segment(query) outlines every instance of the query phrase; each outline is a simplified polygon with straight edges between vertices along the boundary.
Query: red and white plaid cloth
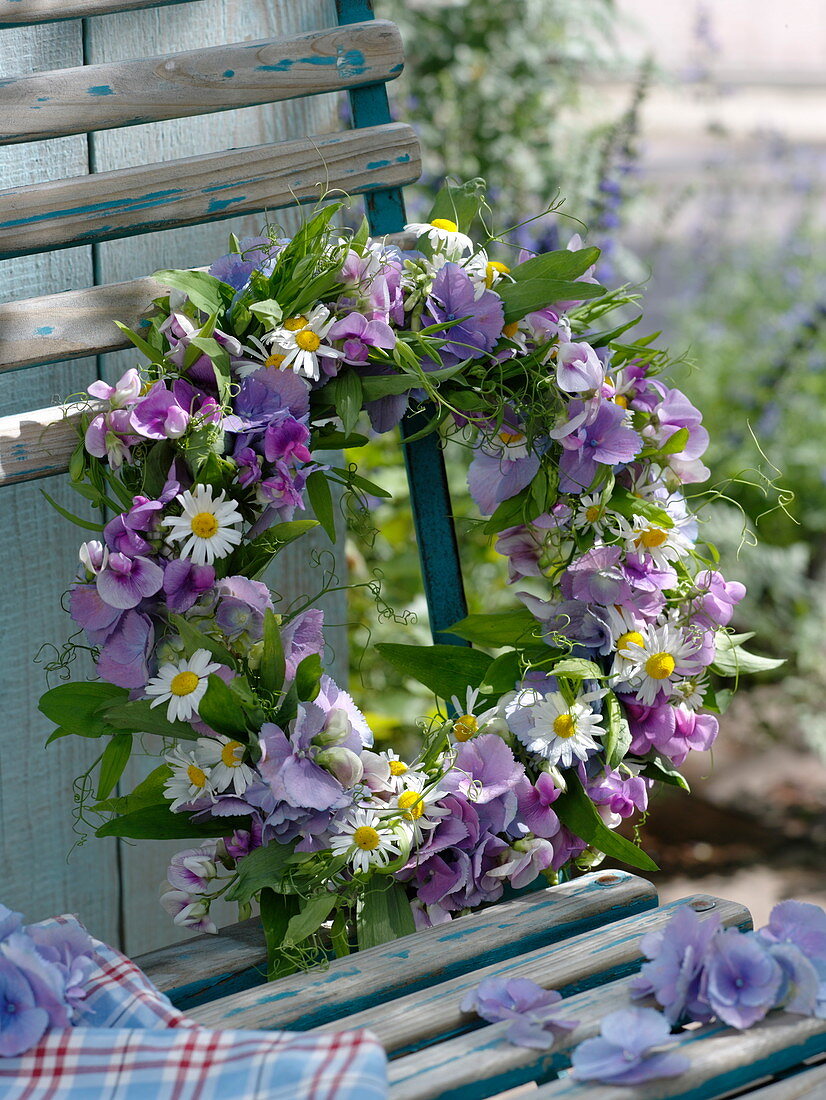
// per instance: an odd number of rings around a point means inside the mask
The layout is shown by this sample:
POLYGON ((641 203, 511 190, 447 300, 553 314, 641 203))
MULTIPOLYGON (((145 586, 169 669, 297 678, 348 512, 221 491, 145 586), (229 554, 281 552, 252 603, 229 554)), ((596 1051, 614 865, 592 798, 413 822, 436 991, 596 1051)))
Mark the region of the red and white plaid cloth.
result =
MULTIPOLYGON (((130 959, 96 940, 97 970, 91 975, 77 1026, 48 1031, 41 1041, 23 1056, 0 1058, 0 1099, 5 1100, 384 1100, 387 1094, 386 1055, 375 1037, 364 1031, 319 1034, 230 1030, 214 1031, 194 1025, 161 994, 130 959)), ((74 921, 72 917, 60 917, 58 922, 74 921)))

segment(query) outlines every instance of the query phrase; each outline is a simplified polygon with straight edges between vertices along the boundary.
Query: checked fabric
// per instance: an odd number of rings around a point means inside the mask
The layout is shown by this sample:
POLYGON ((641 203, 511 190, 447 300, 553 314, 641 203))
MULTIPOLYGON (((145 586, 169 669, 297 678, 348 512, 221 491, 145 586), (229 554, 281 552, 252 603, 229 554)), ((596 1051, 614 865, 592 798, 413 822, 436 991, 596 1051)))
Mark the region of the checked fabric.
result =
MULTIPOLYGON (((373 1035, 363 1031, 321 1034, 230 1030, 215 1031, 192 1024, 151 983, 132 961, 107 945, 96 942, 96 970, 91 974, 76 1027, 48 1030, 41 1041, 24 1055, 0 1059, 0 1100, 384 1100, 387 1094, 385 1053, 373 1035)), ((59 917, 59 923, 75 920, 71 917, 59 917)))

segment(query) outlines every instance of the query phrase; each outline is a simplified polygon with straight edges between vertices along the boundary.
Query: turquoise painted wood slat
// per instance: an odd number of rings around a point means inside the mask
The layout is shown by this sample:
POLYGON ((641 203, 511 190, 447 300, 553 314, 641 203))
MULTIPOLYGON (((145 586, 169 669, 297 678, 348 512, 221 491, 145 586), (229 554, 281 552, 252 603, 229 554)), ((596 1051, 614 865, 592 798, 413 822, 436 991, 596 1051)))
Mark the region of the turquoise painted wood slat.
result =
POLYGON ((196 3, 200 0, 0 0, 0 28, 11 28, 87 17, 157 7, 169 6, 184 3, 196 3))
POLYGON ((303 1030, 335 1020, 345 1014, 374 1008, 414 990, 428 990, 433 984, 456 978, 494 961, 504 961, 531 948, 541 950, 585 931, 615 922, 619 916, 648 911, 656 905, 656 893, 649 883, 623 872, 593 875, 500 904, 445 925, 423 931, 332 962, 328 969, 301 974, 208 1003, 192 1015, 209 1026, 240 1027, 297 1027, 303 1030))
MULTIPOLYGON (((434 642, 461 645, 470 644, 447 632, 446 628, 466 616, 467 610, 458 544, 455 529, 443 453, 438 432, 432 432, 417 441, 404 444, 405 462, 431 631, 434 642)), ((402 191, 397 188, 374 191, 366 197, 366 211, 372 232, 379 235, 401 231, 406 220, 402 191)), ((391 120, 387 90, 383 83, 351 90, 349 96, 354 127, 385 124, 391 120)), ((353 24, 374 18, 372 0, 336 0, 339 24, 353 24)), ((404 418, 400 429, 403 442, 418 432, 428 417, 420 414, 404 418)))
POLYGON ((403 50, 398 30, 393 23, 379 20, 342 28, 334 27, 277 39, 237 43, 128 61, 41 72, 0 82, 0 144, 20 143, 48 138, 185 117, 345 90, 361 85, 395 79, 403 67, 403 50))

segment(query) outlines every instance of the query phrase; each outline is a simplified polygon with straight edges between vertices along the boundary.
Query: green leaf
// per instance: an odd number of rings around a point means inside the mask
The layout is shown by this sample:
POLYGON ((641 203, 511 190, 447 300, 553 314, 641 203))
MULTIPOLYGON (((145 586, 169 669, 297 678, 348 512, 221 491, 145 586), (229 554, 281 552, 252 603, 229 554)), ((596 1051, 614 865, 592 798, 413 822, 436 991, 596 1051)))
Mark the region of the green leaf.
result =
POLYGON ((103 524, 87 520, 78 516, 59 505, 46 491, 41 488, 40 492, 55 511, 63 517, 82 529, 98 532, 103 531, 103 524))
POLYGON ((283 946, 295 946, 316 932, 327 918, 337 903, 338 899, 336 894, 326 892, 310 899, 299 912, 291 918, 287 926, 282 942, 283 946))
POLYGON ((604 701, 606 721, 606 735, 603 742, 607 768, 616 769, 624 758, 631 743, 632 737, 628 721, 616 696, 613 692, 608 692, 604 701))
POLYGON ((165 360, 161 351, 150 344, 137 333, 127 326, 116 319, 113 323, 142 354, 148 359, 150 363, 161 363, 165 360))
POLYGON ((335 543, 336 537, 333 500, 329 482, 323 471, 315 471, 307 478, 306 489, 308 500, 316 518, 328 536, 331 542, 335 543))
POLYGON ((221 312, 232 300, 235 295, 235 289, 205 272, 190 270, 161 270, 155 272, 153 277, 165 285, 185 293, 189 299, 199 310, 208 315, 221 312))
POLYGON ((552 665, 548 670, 550 674, 557 676, 569 676, 590 679, 601 679, 605 675, 603 669, 594 662, 583 658, 567 657, 552 665))
POLYGON ((97 837, 113 836, 134 839, 180 839, 229 836, 237 829, 249 828, 249 817, 236 817, 216 818, 200 823, 192 822, 186 813, 173 813, 167 804, 145 807, 109 821, 95 831, 97 837))
POLYGON ((259 679, 262 688, 274 694, 280 691, 284 681, 285 673, 285 657, 278 618, 272 610, 268 608, 264 611, 263 630, 263 649, 261 663, 259 670, 259 679))
POLYGON ((511 611, 470 615, 447 628, 449 632, 475 644, 495 647, 524 644, 536 642, 541 628, 527 608, 519 608, 511 611))
POLYGON ((164 788, 167 780, 172 775, 172 769, 165 763, 155 768, 130 794, 115 798, 109 798, 95 805, 94 810, 100 812, 112 812, 124 815, 139 809, 164 804, 164 788))
POLYGON ((588 797, 578 776, 572 769, 566 772, 568 789, 560 795, 554 803, 554 810, 562 822, 577 836, 604 854, 645 871, 657 871, 658 867, 651 858, 636 845, 607 828, 594 805, 588 797))
POLYGON ((662 446, 645 449, 641 452, 639 457, 644 458, 665 456, 681 452, 685 447, 689 439, 689 428, 683 427, 676 430, 662 446))
POLYGON ((638 324, 639 324, 643 317, 640 315, 624 323, 620 324, 609 330, 605 330, 600 332, 586 334, 585 338, 592 348, 601 348, 613 342, 621 335, 638 324))
POLYGON ((330 472, 341 475, 342 479, 346 484, 354 486, 369 494, 383 498, 393 498, 391 493, 375 483, 357 474, 352 469, 345 469, 336 467, 332 467, 330 472))
POLYGON ((166 704, 153 708, 149 700, 137 700, 105 708, 103 715, 106 722, 117 729, 141 733, 156 734, 160 736, 185 740, 195 740, 200 735, 187 723, 179 721, 171 722, 166 718, 166 704))
POLYGON ((320 679, 324 671, 320 655, 316 653, 307 656, 298 665, 295 678, 295 687, 299 701, 312 701, 317 696, 320 689, 320 679))
POLYGON ((369 402, 385 396, 397 395, 407 392, 413 388, 421 387, 426 379, 433 383, 446 381, 466 369, 468 363, 464 362, 437 370, 412 374, 382 375, 362 378, 363 400, 369 402))
POLYGON ((116 702, 128 700, 129 690, 99 681, 85 683, 68 683, 59 685, 43 694, 38 703, 38 709, 55 724, 74 734, 87 737, 95 737, 118 732, 115 724, 102 714, 102 710, 116 702))
POLYGON ((506 499, 500 503, 492 515, 481 528, 485 534, 497 534, 506 528, 523 522, 525 518, 525 510, 529 503, 530 497, 530 486, 511 497, 506 499))
POLYGON ((313 433, 310 447, 311 451, 328 450, 337 450, 361 448, 367 445, 369 441, 368 437, 357 433, 346 434, 335 430, 330 431, 325 428, 313 433))
POLYGON ((736 636, 730 636, 723 630, 718 630, 715 636, 716 656, 710 667, 714 671, 725 676, 736 676, 774 670, 785 663, 785 659, 776 659, 764 657, 747 651, 735 641, 736 636))
POLYGON ((228 900, 242 903, 250 901, 261 890, 266 887, 280 889, 282 880, 293 856, 292 847, 274 841, 264 846, 253 850, 238 864, 237 877, 225 895, 228 900))
POLYGON ((661 507, 652 502, 633 495, 622 489, 615 489, 608 503, 609 510, 630 519, 635 515, 640 515, 656 526, 668 529, 674 526, 672 517, 661 507))
POLYGON ((345 434, 351 433, 354 429, 360 415, 364 401, 361 376, 354 370, 350 369, 341 373, 332 382, 328 383, 328 393, 324 396, 331 398, 335 409, 341 420, 345 434))
POLYGON ((213 672, 209 675, 207 689, 198 706, 198 714, 201 720, 218 733, 233 738, 238 738, 246 742, 248 738, 247 725, 243 711, 227 684, 213 672))
POLYGON ((143 494, 153 499, 159 497, 167 480, 170 468, 176 454, 175 444, 170 440, 162 440, 154 443, 148 447, 143 466, 143 494))
POLYGON ((187 655, 191 657, 197 649, 205 649, 220 662, 234 669, 237 667, 236 659, 224 645, 202 631, 183 616, 175 613, 169 613, 168 617, 169 621, 176 629, 187 650, 187 655))
POLYGON ((268 329, 272 329, 281 323, 283 316, 283 311, 281 305, 273 299, 264 299, 266 300, 251 303, 248 310, 259 319, 268 329))
POLYGON ((556 281, 575 280, 596 263, 600 254, 600 249, 592 246, 574 251, 563 249, 537 255, 512 268, 510 274, 512 279, 518 282, 533 280, 551 280, 556 281))
POLYGON ((449 220, 455 223, 461 232, 468 233, 485 200, 486 186, 484 179, 476 178, 459 185, 446 182, 438 193, 426 221, 431 222, 437 219, 449 220))
POLYGON ((520 654, 515 650, 510 650, 496 658, 487 669, 481 689, 483 694, 494 695, 501 695, 514 689, 521 674, 520 654))
POLYGON ((288 723, 294 719, 297 713, 298 699, 297 688, 295 682, 293 682, 282 698, 280 705, 272 720, 274 724, 280 726, 283 730, 288 723))
POLYGON ((605 293, 605 288, 597 284, 546 279, 533 278, 511 283, 500 282, 496 288, 504 306, 506 324, 519 320, 527 314, 562 301, 583 301, 598 297, 605 293))
POLYGON ((413 678, 422 683, 440 698, 449 699, 451 695, 456 694, 463 698, 468 686, 475 687, 481 683, 493 659, 489 655, 467 647, 450 645, 417 646, 392 643, 380 643, 375 647, 382 657, 405 675, 413 678))
POLYGON ((251 579, 259 579, 275 556, 290 543, 319 525, 318 520, 295 520, 276 525, 247 542, 237 547, 227 559, 227 575, 242 575, 251 579))
POLYGON ((91 733, 75 731, 62 727, 58 727, 52 733, 45 742, 46 746, 57 740, 67 736, 84 736, 94 738, 102 736, 104 732, 102 729, 98 729, 91 733))
POLYGON ((653 779, 668 785, 677 787, 685 791, 690 792, 689 784, 670 761, 653 751, 648 756, 646 765, 640 774, 645 778, 653 779))
POLYGON ((299 898, 295 895, 284 896, 269 888, 264 888, 261 893, 260 902, 260 916, 265 935, 268 957, 268 970, 267 979, 271 981, 297 971, 302 962, 298 956, 291 958, 280 950, 290 920, 297 914, 300 903, 299 898))
POLYGON ((99 801, 108 798, 120 779, 131 755, 133 737, 131 733, 120 733, 113 737, 102 754, 100 765, 96 797, 99 801))
POLYGON ((376 946, 413 933, 416 928, 406 889, 402 884, 381 876, 374 876, 366 885, 363 902, 357 918, 358 944, 361 950, 376 946))

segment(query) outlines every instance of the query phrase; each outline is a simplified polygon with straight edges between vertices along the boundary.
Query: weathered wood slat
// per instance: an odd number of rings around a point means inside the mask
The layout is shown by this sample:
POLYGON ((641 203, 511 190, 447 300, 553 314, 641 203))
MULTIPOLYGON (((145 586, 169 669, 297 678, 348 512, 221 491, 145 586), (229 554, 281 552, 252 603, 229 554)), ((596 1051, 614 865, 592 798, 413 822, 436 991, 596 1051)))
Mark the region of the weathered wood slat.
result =
POLYGON ((529 894, 451 923, 421 932, 331 963, 327 969, 294 975, 271 984, 217 1000, 190 1013, 191 1017, 210 1026, 266 1028, 298 1025, 303 1029, 330 1022, 348 1011, 362 1011, 380 1004, 379 1016, 390 1010, 387 1000, 472 971, 477 967, 559 941, 632 913, 645 911, 657 903, 654 888, 639 878, 619 872, 595 874, 549 889, 529 894))
POLYGON ((79 412, 68 406, 60 405, 0 418, 0 487, 17 482, 42 478, 67 470, 70 457, 78 443, 76 428, 79 412))
MULTIPOLYGON (((639 944, 643 935, 666 924, 678 907, 686 903, 697 906, 701 917, 717 912, 726 924, 742 926, 751 923, 748 911, 741 905, 700 895, 651 910, 526 953, 519 944, 519 954, 415 993, 410 993, 381 1006, 350 1014, 323 1029, 370 1027, 377 1034, 388 1052, 411 1051, 449 1035, 471 1030, 479 1021, 460 1012, 459 1007, 464 994, 486 977, 522 977, 567 994, 612 980, 638 969, 642 958, 639 944)), ((418 1063, 410 1063, 412 1076, 418 1063)))
POLYGON ((821 1100, 826 1094, 826 1065, 818 1065, 749 1093, 748 1100, 821 1100))
POLYGON ((403 68, 403 46, 394 23, 374 21, 273 40, 214 47, 140 60, 46 72, 0 82, 0 145, 209 113, 347 89, 354 86, 395 79, 403 68))
MULTIPOLYGON (((826 1021, 777 1012, 745 1031, 712 1026, 693 1032, 687 1032, 681 1043, 682 1051, 690 1061, 690 1067, 676 1078, 661 1078, 642 1086, 620 1088, 592 1083, 578 1083, 569 1078, 546 1084, 532 1093, 532 1100, 617 1100, 618 1094, 629 1100, 711 1100, 797 1066, 802 1060, 826 1052, 826 1021)), ((583 1020, 586 1027, 596 1030, 603 1011, 598 1001, 583 1020)), ((580 1026, 571 1036, 571 1045, 579 1041, 580 1026)), ((779 1097, 794 1097, 802 1094, 780 1091, 779 1097)), ((821 1091, 807 1094, 820 1098, 825 1094, 821 1091)))
POLYGON ((323 195, 339 189, 353 194, 413 182, 420 173, 419 145, 414 130, 399 123, 182 159, 171 163, 132 168, 46 183, 26 189, 10 189, 0 192, 0 259, 51 249, 115 239, 151 231, 220 220, 244 213, 277 209, 293 203, 315 202, 323 195))
POLYGON ((199 0, 0 0, 0 28, 9 28, 141 9, 166 6, 188 2, 193 3, 199 0))

